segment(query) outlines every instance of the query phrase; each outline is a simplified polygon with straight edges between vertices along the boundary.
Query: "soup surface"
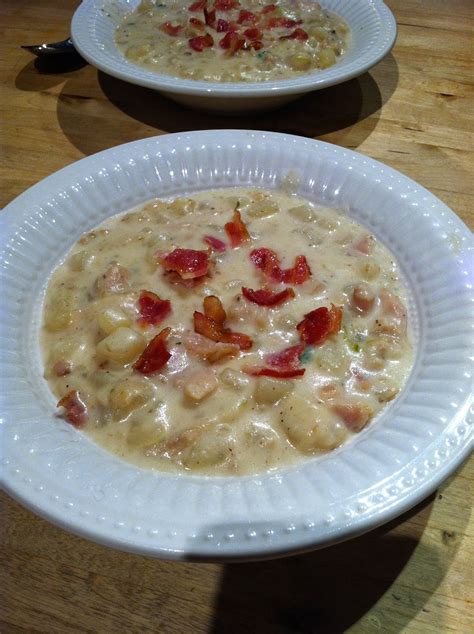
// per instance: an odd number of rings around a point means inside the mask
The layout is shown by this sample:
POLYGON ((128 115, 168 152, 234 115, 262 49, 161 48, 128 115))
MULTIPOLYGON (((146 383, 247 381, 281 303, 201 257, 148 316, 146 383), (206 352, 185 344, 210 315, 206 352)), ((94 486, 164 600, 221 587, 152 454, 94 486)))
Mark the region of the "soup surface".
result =
POLYGON ((362 429, 401 389, 412 366, 412 352, 407 335, 406 299, 396 263, 388 250, 342 211, 316 206, 285 191, 229 189, 199 193, 190 198, 167 201, 155 199, 129 212, 110 219, 80 239, 52 277, 46 291, 42 339, 46 376, 64 417, 109 450, 138 465, 163 470, 233 475, 261 472, 334 449, 362 429))
POLYGON ((313 1, 286 0, 268 5, 265 0, 198 0, 192 3, 185 3, 173 0, 143 0, 136 10, 125 17, 117 29, 115 39, 117 46, 127 59, 145 68, 170 75, 199 80, 222 82, 257 82, 290 78, 332 66, 346 50, 349 40, 349 28, 341 18, 323 9, 313 1))

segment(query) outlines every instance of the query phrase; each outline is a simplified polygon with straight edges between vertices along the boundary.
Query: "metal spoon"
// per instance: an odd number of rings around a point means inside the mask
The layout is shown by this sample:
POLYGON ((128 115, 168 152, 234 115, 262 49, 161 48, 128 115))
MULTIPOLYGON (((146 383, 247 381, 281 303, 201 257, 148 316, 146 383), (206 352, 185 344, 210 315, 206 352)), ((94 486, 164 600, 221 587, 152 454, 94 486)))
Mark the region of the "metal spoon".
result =
POLYGON ((65 40, 59 42, 46 44, 44 43, 39 45, 21 46, 21 47, 39 57, 52 56, 68 54, 78 54, 74 46, 71 38, 70 37, 65 40))

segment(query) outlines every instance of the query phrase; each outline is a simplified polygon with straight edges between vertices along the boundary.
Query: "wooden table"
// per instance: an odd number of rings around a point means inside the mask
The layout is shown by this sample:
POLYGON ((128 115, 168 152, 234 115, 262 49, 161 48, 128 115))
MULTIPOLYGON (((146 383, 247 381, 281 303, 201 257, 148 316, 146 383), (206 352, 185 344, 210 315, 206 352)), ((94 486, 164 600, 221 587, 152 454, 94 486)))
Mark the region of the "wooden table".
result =
MULTIPOLYGON (((473 524, 470 515, 474 462, 471 458, 439 491, 402 518, 361 538, 312 554, 264 563, 213 565, 160 562, 107 549, 65 533, 2 496, 2 572, 0 614, 0 632, 138 632, 287 633, 390 632, 474 632, 472 608, 473 524)), ((1 0, 2 36, 2 138, 0 207, 50 173, 84 156, 134 139, 181 130, 217 128, 250 128, 292 132, 353 148, 397 168, 435 193, 472 226, 474 222, 473 89, 473 0, 388 0, 401 28, 395 50, 369 73, 336 87, 308 96, 282 110, 253 117, 220 118, 186 110, 152 92, 106 76, 87 64, 70 73, 39 66, 19 44, 61 40, 69 31, 69 22, 77 0, 1 0)))

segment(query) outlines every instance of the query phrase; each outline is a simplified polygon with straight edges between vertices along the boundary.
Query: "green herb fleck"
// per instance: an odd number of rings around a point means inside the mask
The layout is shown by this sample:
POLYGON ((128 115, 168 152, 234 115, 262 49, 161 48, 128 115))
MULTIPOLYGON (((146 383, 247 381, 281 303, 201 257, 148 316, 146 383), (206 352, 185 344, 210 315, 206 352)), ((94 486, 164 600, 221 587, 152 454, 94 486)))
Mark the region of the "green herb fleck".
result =
POLYGON ((314 349, 310 347, 307 347, 304 351, 299 357, 301 363, 303 364, 307 363, 311 361, 314 355, 314 349))

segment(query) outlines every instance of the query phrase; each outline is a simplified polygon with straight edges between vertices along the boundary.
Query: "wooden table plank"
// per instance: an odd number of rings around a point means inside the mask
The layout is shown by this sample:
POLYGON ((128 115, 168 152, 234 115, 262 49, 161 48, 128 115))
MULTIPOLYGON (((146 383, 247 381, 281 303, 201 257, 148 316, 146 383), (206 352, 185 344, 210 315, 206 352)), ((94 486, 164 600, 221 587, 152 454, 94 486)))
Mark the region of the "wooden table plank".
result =
MULTIPOLYGON (((405 516, 358 539, 322 551, 273 562, 221 565, 162 562, 107 549, 62 531, 30 513, 7 496, 1 495, 2 534, 0 585, 0 632, 159 632, 174 634, 186 632, 338 633, 346 630, 360 634, 407 632, 414 634, 474 631, 472 603, 474 524, 471 518, 474 462, 471 458, 438 492, 405 516)), ((78 2, 73 0, 0 0, 0 17, 2 38, 0 62, 1 90, 0 207, 52 172, 87 155, 135 139, 191 129, 248 128, 290 132, 356 149, 409 175, 452 207, 470 226, 474 226, 473 3, 469 0, 438 1, 388 0, 399 22, 399 36, 395 50, 369 73, 341 85, 308 96, 280 110, 251 117, 220 117, 189 111, 148 90, 110 78, 87 65, 72 72, 45 73, 19 45, 23 43, 60 40, 69 33, 69 20, 78 2)))

